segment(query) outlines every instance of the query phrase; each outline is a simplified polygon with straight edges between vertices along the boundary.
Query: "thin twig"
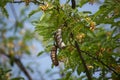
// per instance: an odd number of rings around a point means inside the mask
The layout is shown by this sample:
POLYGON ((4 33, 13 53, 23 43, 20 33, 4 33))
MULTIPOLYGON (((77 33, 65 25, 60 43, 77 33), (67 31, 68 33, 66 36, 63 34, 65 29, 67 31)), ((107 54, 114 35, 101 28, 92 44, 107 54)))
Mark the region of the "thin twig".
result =
POLYGON ((15 26, 14 31, 16 32, 18 24, 18 17, 15 9, 13 5, 14 4, 9 4, 10 7, 13 14, 13 16, 15 19, 15 26))
POLYGON ((18 17, 15 9, 13 5, 11 3, 10 6, 12 12, 15 19, 16 22, 18 19, 18 17))
MULTIPOLYGON (((20 60, 20 59, 14 56, 13 55, 13 59, 14 61, 23 72, 27 77, 29 80, 33 80, 32 79, 30 75, 20 60)), ((10 55, 6 54, 1 48, 0 50, 0 54, 4 55, 10 59, 10 55)))

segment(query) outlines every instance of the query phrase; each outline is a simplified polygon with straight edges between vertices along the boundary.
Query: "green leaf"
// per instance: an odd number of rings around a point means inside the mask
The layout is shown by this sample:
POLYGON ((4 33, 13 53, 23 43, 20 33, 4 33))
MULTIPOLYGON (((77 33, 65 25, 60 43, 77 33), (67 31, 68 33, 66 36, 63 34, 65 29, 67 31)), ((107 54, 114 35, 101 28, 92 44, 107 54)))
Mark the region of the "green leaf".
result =
POLYGON ((35 10, 32 10, 28 15, 28 17, 30 17, 35 14, 35 13, 40 12, 40 8, 39 8, 35 10))
POLYGON ((36 55, 39 56, 45 52, 46 51, 41 51, 36 55))
POLYGON ((84 70, 84 66, 83 68, 82 64, 78 66, 77 70, 77 74, 80 75, 82 71, 83 73, 84 70))
POLYGON ((69 79, 71 76, 72 72, 70 71, 68 72, 67 72, 65 80, 69 80, 69 79))
POLYGON ((5 15, 8 19, 9 15, 6 9, 4 8, 2 8, 2 11, 4 15, 5 15))

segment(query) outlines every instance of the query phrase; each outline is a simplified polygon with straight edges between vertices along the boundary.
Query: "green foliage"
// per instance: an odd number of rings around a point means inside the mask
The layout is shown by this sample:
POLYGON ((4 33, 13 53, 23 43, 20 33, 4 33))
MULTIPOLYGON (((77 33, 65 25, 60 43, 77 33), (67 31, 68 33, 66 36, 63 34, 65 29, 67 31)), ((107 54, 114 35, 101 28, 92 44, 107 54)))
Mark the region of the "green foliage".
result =
POLYGON ((119 20, 118 21, 114 21, 118 18, 119 18, 120 13, 118 12, 120 11, 119 6, 120 8, 119 2, 112 0, 105 0, 105 1, 101 7, 100 5, 100 9, 93 15, 94 17, 93 18, 96 22, 98 24, 102 23, 107 24, 111 24, 111 26, 119 26, 120 24, 118 24, 119 20), (111 7, 111 5, 112 5, 112 6, 111 7))
POLYGON ((9 16, 7 11, 5 7, 7 3, 9 0, 0 0, 0 12, 2 12, 7 18, 9 16))
MULTIPOLYGON (((85 61, 87 68, 92 75, 92 78, 96 80, 100 80, 102 79, 107 80, 108 78, 112 79, 116 79, 119 77, 120 73, 120 21, 120 4, 119 0, 104 0, 104 1, 99 8, 99 10, 95 12, 97 13, 91 14, 91 12, 86 11, 80 12, 78 8, 82 8, 85 4, 91 3, 89 4, 93 4, 96 2, 101 0, 75 0, 76 2, 76 8, 74 9, 71 8, 70 0, 66 0, 66 2, 62 4, 59 2, 62 0, 44 0, 44 4, 40 5, 37 9, 33 10, 28 16, 30 17, 34 14, 38 12, 42 12, 42 14, 39 20, 33 21, 33 23, 36 27, 35 28, 36 32, 40 35, 41 39, 42 42, 45 47, 45 50, 39 53, 38 56, 45 52, 50 52, 52 47, 55 42, 54 38, 54 34, 60 27, 62 30, 62 37, 63 41, 66 45, 66 48, 62 49, 58 49, 58 60, 64 63, 64 70, 65 76, 60 79, 61 80, 80 80, 85 79, 88 77, 85 75, 81 73, 86 73, 85 68, 76 48, 75 44, 75 40, 79 44, 81 53, 85 61), (98 72, 101 75, 95 76, 93 75, 96 73, 98 72), (78 73, 76 74, 78 75, 73 75, 74 72, 78 73), (105 76, 108 75, 110 76, 105 76)), ((29 51, 27 45, 27 41, 31 39, 33 34, 28 31, 28 33, 24 34, 22 38, 22 42, 19 45, 20 49, 18 49, 24 53, 29 53, 29 51)), ((7 43, 13 44, 13 40, 18 41, 19 36, 14 37, 4 38, 4 35, 1 42, 5 42, 3 43, 9 42, 7 43)), ((0 8, 2 12, 3 13, 7 16, 9 15, 8 14, 5 8, 4 8, 7 3, 7 1, 2 1, 4 0, 0 1, 0 8)), ((1 20, 2 24, 1 34, 5 34, 8 29, 7 29, 3 27, 7 24, 5 22, 1 20)), ((16 26, 23 26, 19 20, 17 21, 16 22, 16 26)), ((17 27, 17 31, 23 27, 17 27)), ((10 46, 9 48, 11 51, 13 47, 10 46)), ((22 21, 26 20, 27 19, 22 19, 22 21)), ((11 62, 12 60, 12 56, 11 58, 11 62)))
MULTIPOLYGON (((52 4, 52 8, 47 7, 45 8, 47 9, 43 10, 43 14, 39 20, 35 22, 36 30, 43 38, 42 41, 48 44, 46 46, 52 45, 54 43, 53 34, 57 29, 61 28, 62 30, 62 36, 63 40, 67 46, 65 49, 60 49, 58 53, 58 55, 59 61, 60 61, 64 62, 65 72, 69 71, 70 69, 72 74, 75 71, 77 71, 78 75, 85 71, 85 70, 82 63, 78 53, 75 46, 74 45, 74 41, 77 40, 80 46, 80 49, 84 52, 82 53, 86 62, 86 64, 91 73, 93 74, 99 70, 100 68, 100 72, 98 73, 104 73, 104 74, 99 76, 98 79, 102 78, 107 79, 106 74, 111 73, 111 70, 108 70, 108 67, 111 67, 118 75, 119 73, 115 66, 119 66, 119 62, 118 60, 120 57, 119 52, 116 52, 116 48, 120 48, 120 41, 119 43, 120 36, 117 36, 120 34, 117 30, 120 28, 118 23, 119 21, 119 16, 117 15, 120 15, 119 11, 119 5, 115 5, 117 4, 116 1, 112 0, 105 0, 105 2, 101 5, 99 10, 94 14, 84 13, 85 11, 84 12, 80 12, 77 8, 81 7, 86 3, 93 3, 95 2, 90 2, 87 0, 82 0, 77 2, 81 3, 73 10, 67 1, 65 4, 59 5, 58 6, 58 2, 54 1, 50 3, 51 2, 47 3, 46 1, 46 4, 51 6, 52 4), (109 24, 113 27, 107 28, 103 28, 106 27, 110 27, 108 26, 102 25, 104 26, 99 25, 104 23, 105 24, 109 24), (71 33, 73 33, 74 39, 71 37, 71 33), (87 54, 83 53, 85 52, 90 52, 87 54), (101 61, 100 62, 96 60, 98 59, 101 61), (115 12, 116 8, 118 10, 115 12), (118 19, 118 21, 114 21, 117 19, 118 19), (104 62, 104 64, 101 63, 104 62), (88 56, 91 55, 93 56, 88 56)), ((67 76, 67 74, 65 80, 72 75, 67 76)), ((114 75, 114 72, 112 72, 112 75, 114 75)), ((109 76, 110 78, 113 76, 109 76)))
POLYGON ((9 72, 12 70, 5 69, 4 70, 1 66, 0 69, 0 80, 8 80, 9 78, 9 72))
POLYGON ((10 79, 11 72, 10 74, 11 70, 4 67, 5 68, 1 67, 0 68, 0 80, 23 80, 25 79, 21 77, 11 78, 10 79))

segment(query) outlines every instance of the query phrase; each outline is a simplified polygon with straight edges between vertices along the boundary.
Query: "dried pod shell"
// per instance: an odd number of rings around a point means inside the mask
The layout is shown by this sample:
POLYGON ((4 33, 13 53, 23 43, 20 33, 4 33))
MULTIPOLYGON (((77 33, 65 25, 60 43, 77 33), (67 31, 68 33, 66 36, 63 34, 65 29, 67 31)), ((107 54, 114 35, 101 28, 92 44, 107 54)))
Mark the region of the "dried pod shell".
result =
POLYGON ((54 36, 57 46, 61 49, 67 46, 65 44, 62 40, 62 34, 61 36, 62 30, 60 29, 58 29, 55 34, 54 36))

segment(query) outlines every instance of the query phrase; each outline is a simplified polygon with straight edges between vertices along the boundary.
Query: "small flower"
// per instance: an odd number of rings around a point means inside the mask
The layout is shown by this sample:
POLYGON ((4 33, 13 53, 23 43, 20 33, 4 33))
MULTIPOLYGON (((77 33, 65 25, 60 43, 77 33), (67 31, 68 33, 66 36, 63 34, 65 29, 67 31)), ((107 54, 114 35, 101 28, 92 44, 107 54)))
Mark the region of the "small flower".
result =
POLYGON ((90 22, 90 30, 93 31, 95 30, 96 26, 95 27, 96 23, 94 22, 90 22))
POLYGON ((48 9, 49 5, 48 4, 40 6, 40 9, 42 9, 42 11, 46 11, 48 9))

